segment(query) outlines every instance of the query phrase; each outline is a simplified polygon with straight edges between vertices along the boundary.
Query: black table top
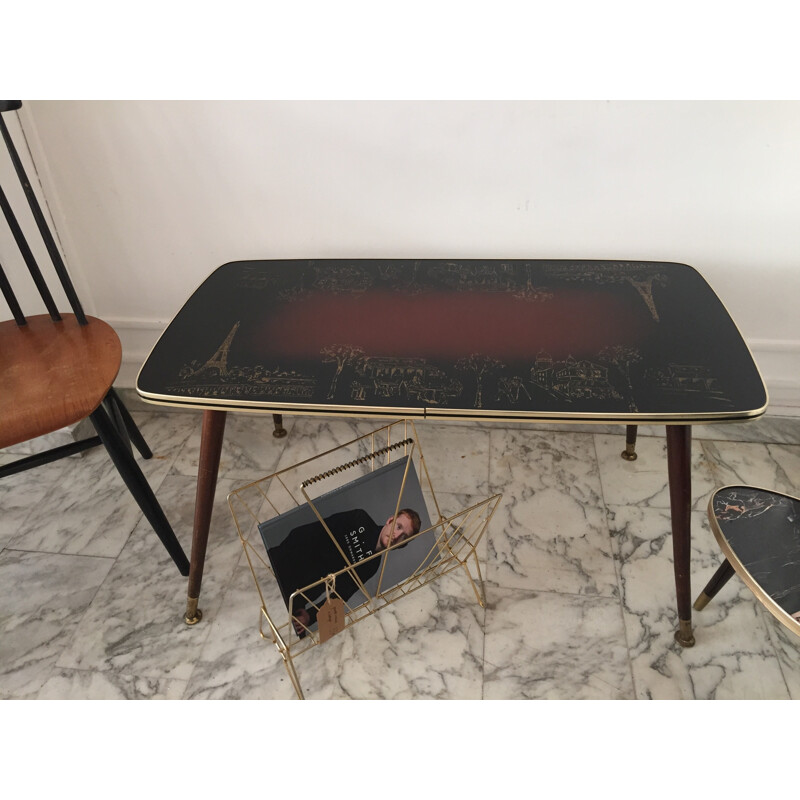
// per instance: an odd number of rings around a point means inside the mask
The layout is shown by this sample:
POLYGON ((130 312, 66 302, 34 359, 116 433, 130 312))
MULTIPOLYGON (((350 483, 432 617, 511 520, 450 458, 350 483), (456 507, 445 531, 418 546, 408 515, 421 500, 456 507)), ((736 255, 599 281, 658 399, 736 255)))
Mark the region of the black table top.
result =
POLYGON ((720 300, 699 273, 687 264, 629 261, 328 259, 232 262, 219 267, 196 290, 164 332, 139 373, 136 389, 143 398, 159 403, 194 407, 288 412, 460 418, 571 419, 630 423, 712 421, 751 418, 764 412, 767 402, 765 387, 745 342, 720 300))
POLYGON ((788 495, 751 486, 728 486, 716 491, 710 500, 709 515, 715 536, 732 566, 773 614, 796 633, 800 633, 800 500, 788 495))

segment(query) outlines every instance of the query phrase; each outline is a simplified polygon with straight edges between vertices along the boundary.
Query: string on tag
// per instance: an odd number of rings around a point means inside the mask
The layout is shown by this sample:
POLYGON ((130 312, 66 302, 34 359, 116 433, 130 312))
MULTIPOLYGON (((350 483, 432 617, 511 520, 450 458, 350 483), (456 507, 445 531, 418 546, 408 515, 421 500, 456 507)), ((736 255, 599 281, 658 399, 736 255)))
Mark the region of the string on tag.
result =
POLYGON ((335 584, 336 580, 335 575, 331 573, 325 579, 325 583, 326 601, 330 602, 331 598, 331 592, 335 592, 335 584))
POLYGON ((325 642, 337 633, 344 629, 344 603, 341 597, 331 597, 335 590, 335 575, 329 574, 325 579, 325 587, 326 599, 320 608, 317 616, 320 643, 325 642))

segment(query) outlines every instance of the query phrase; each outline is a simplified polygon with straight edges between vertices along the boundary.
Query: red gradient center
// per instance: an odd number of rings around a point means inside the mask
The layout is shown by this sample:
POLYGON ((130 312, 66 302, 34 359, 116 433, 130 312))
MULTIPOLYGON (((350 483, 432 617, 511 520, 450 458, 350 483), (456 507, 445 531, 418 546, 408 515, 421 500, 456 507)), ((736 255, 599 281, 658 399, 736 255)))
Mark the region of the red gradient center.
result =
POLYGON ((630 303, 609 292, 577 290, 561 291, 545 300, 520 299, 506 293, 459 292, 455 293, 435 292, 413 295, 374 291, 357 295, 310 294, 280 308, 258 327, 248 345, 261 356, 280 355, 302 358, 317 358, 324 347, 331 345, 347 345, 361 348, 366 355, 408 357, 453 360, 476 352, 503 360, 534 358, 541 349, 556 358, 594 356, 605 344, 639 344, 650 319, 645 307, 632 309, 630 303))

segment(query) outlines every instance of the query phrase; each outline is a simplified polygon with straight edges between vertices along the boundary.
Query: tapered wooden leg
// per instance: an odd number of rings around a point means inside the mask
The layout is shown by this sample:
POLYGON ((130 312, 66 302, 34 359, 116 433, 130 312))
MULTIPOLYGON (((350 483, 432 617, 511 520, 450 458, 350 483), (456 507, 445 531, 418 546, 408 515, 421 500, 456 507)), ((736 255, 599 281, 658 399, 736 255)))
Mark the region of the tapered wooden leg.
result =
POLYGON ((668 465, 674 562, 679 627, 675 634, 675 640, 684 647, 694 646, 695 641, 692 626, 690 567, 691 517, 691 426, 669 425, 666 430, 667 435, 668 465))
POLYGON ((194 625, 202 619, 202 613, 198 607, 202 579, 222 445, 227 412, 206 410, 203 415, 200 456, 198 471, 193 534, 188 586, 187 607, 184 619, 188 625, 194 625))
POLYGON ((623 459, 630 461, 637 460, 637 455, 635 449, 637 438, 638 426, 634 425, 626 425, 626 447, 621 455, 623 459))
POLYGON ((189 562, 151 488, 115 425, 101 404, 92 414, 90 418, 101 440, 129 490, 177 566, 181 574, 185 576, 189 573, 189 562))
POLYGON ((695 610, 702 610, 710 601, 723 587, 734 574, 734 569, 726 558, 696 600, 693 606, 695 610))
POLYGON ((273 436, 277 438, 282 438, 286 436, 287 432, 283 426, 282 419, 282 415, 278 414, 273 414, 274 427, 273 436))

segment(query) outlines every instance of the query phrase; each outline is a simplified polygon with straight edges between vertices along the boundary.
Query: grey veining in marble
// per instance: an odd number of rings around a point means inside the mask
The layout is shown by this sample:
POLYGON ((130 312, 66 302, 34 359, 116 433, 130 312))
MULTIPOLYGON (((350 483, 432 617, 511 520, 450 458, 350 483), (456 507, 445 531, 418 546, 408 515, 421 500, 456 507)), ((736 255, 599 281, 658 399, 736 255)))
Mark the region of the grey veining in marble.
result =
MULTIPOLYGON (((298 674, 308 699, 800 699, 800 639, 778 623, 735 575, 706 608, 694 614, 696 647, 683 649, 674 642, 676 611, 664 426, 640 427, 636 462, 623 462, 624 426, 512 424, 417 421, 419 439, 445 515, 499 491, 504 497, 478 549, 486 591, 486 608, 480 606, 465 576, 458 570, 295 659, 298 674)), ((193 628, 183 624, 186 585, 101 450, 0 481, 0 697, 32 699, 293 699, 294 691, 276 648, 258 636, 259 600, 225 497, 229 491, 382 426, 380 419, 283 417, 289 436, 276 440, 270 415, 229 414, 200 604, 205 619, 193 628)), ((712 491, 725 483, 753 483, 800 495, 800 418, 766 417, 752 422, 695 427, 692 454, 692 587, 696 597, 723 558, 707 523, 705 508, 712 491)), ((201 414, 134 404, 136 417, 156 456, 140 463, 187 552, 191 537, 201 414)), ((270 607, 287 614, 274 583, 266 592, 270 607)), ((0 464, 15 457, 0 451, 0 464)))
POLYGON ((41 689, 58 659, 72 641, 82 616, 92 603, 113 565, 112 559, 9 550, 5 549, 0 554, 0 625, 0 698, 32 698, 41 689))

